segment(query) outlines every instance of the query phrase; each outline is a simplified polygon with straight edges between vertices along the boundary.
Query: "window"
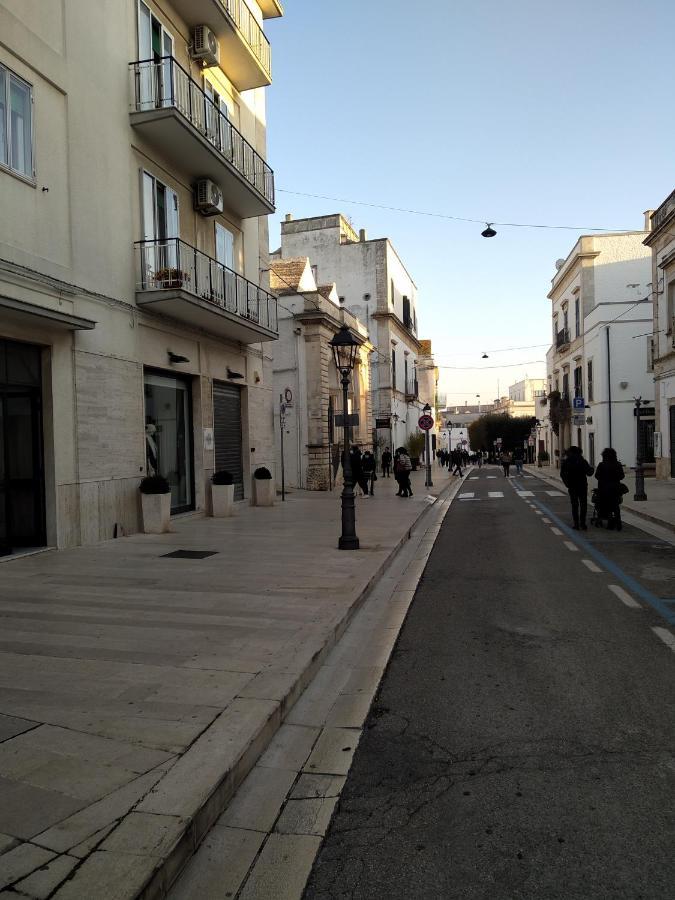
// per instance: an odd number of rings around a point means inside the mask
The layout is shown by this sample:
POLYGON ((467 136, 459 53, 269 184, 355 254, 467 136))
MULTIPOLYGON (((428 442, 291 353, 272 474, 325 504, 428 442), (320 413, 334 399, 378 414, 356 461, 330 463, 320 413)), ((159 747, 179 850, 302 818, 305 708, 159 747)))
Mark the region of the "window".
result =
POLYGON ((587 361, 587 390, 588 394, 587 399, 590 403, 594 399, 593 392, 593 363, 592 359, 587 361))
POLYGON ((564 372, 563 374, 562 391, 562 395, 563 399, 569 399, 569 372, 564 372))
POLYGON ((397 387, 396 378, 396 356, 395 349, 392 345, 392 387, 395 391, 397 387))
POLYGON ((567 307, 566 306, 563 312, 563 317, 564 319, 563 326, 565 333, 567 333, 569 328, 568 311, 567 307))
POLYGON ((588 432, 588 461, 591 466, 595 466, 595 436, 593 432, 588 432))
POLYGON ((574 368, 574 397, 583 397, 583 391, 582 366, 579 366, 574 368))
POLYGON ((0 164, 25 177, 33 178, 32 95, 32 86, 0 64, 0 164))
POLYGON ((675 276, 669 280, 667 287, 667 314, 668 318, 667 325, 667 330, 669 334, 674 330, 675 326, 675 276))
POLYGON ((408 360, 406 357, 404 360, 404 389, 407 393, 410 386, 408 374, 408 360))
POLYGON ((395 289, 393 279, 391 279, 390 282, 390 286, 391 296, 390 300, 392 307, 395 306, 395 289))
POLYGON ((580 301, 578 296, 575 300, 575 337, 579 337, 580 333, 580 301))
POLYGON ((553 323, 553 338, 554 344, 556 341, 558 332, 558 328, 559 320, 558 322, 558 317, 557 314, 554 318, 553 323))

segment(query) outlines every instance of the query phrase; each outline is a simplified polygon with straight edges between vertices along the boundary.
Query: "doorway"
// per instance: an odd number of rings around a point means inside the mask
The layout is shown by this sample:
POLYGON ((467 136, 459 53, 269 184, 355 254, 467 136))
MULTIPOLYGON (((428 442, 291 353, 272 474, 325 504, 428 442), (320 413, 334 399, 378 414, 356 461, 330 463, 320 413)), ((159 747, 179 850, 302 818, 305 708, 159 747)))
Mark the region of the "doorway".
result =
POLYGON ((146 471, 148 475, 160 475, 167 479, 171 488, 171 514, 194 510, 194 478, 192 444, 192 410, 190 380, 146 370, 144 378, 145 410, 146 471))
POLYGON ((46 542, 41 397, 41 347, 10 341, 0 340, 0 555, 8 555, 20 549, 44 546, 46 542))
POLYGON ((213 386, 215 459, 215 471, 227 471, 232 474, 234 483, 234 499, 239 500, 244 498, 242 453, 241 388, 224 382, 214 381, 213 386))

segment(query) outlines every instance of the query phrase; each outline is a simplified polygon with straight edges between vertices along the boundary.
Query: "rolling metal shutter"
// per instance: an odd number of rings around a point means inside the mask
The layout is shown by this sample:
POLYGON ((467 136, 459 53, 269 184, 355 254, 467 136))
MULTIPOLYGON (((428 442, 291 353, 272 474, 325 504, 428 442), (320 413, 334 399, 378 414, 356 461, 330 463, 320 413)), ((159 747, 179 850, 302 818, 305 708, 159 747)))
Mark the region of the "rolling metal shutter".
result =
POLYGON ((213 388, 214 416, 215 461, 216 470, 227 470, 233 475, 235 485, 234 496, 235 500, 244 499, 242 455, 241 391, 238 387, 222 382, 214 381, 213 388))

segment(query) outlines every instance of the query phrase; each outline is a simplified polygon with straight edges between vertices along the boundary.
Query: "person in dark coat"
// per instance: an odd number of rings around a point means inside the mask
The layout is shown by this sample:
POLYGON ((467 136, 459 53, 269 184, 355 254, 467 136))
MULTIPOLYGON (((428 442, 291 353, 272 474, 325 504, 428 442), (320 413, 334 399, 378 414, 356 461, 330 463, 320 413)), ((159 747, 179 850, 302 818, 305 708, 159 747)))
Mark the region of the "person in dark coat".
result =
POLYGON ((586 530, 587 498, 587 477, 593 474, 593 469, 583 456, 580 447, 570 445, 561 466, 561 479, 567 488, 571 503, 573 520, 573 528, 586 530))
POLYGON ((617 457, 616 451, 612 448, 605 448, 602 452, 602 461, 597 467, 595 474, 598 484, 597 492, 599 509, 601 518, 608 518, 608 529, 614 529, 621 530, 622 526, 620 514, 620 505, 622 496, 626 491, 621 483, 625 477, 624 469, 617 457))
POLYGON ((387 446, 381 456, 382 471, 383 477, 390 477, 391 472, 392 454, 387 446))
POLYGON ((458 449, 454 449, 451 454, 451 462, 449 468, 452 468, 451 474, 458 474, 461 478, 462 474, 462 470, 461 466, 462 462, 462 452, 458 449))
POLYGON ((364 451, 361 461, 363 474, 366 486, 369 490, 370 496, 374 496, 374 481, 376 477, 376 459, 370 451, 364 451))
POLYGON ((364 496, 369 496, 368 484, 363 472, 362 459, 362 455, 360 450, 355 444, 350 451, 350 460, 352 473, 352 477, 354 485, 358 485, 364 496))

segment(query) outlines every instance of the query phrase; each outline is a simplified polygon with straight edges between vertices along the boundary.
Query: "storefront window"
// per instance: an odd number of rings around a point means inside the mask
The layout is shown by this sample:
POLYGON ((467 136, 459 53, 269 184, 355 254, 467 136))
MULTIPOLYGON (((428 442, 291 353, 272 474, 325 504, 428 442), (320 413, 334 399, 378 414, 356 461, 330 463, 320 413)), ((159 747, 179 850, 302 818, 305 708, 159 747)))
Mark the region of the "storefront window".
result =
POLYGON ((191 440, 192 422, 189 382, 171 376, 145 372, 145 430, 147 475, 158 474, 164 476, 171 486, 172 502, 172 513, 181 512, 194 508, 194 497, 191 440))

